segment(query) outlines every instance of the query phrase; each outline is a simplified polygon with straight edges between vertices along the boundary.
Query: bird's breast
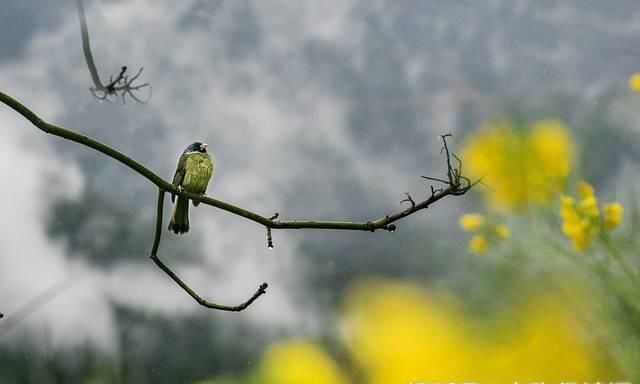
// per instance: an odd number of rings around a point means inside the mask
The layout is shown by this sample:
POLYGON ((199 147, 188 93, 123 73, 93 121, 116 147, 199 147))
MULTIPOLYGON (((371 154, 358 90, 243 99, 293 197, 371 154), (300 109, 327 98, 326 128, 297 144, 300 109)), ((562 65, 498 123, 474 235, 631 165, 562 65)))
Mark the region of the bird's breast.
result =
POLYGON ((192 193, 203 193, 205 192, 210 179, 212 176, 214 168, 214 163, 212 159, 208 154, 200 153, 196 153, 192 154, 189 154, 185 160, 185 174, 182 185, 185 190, 192 193))

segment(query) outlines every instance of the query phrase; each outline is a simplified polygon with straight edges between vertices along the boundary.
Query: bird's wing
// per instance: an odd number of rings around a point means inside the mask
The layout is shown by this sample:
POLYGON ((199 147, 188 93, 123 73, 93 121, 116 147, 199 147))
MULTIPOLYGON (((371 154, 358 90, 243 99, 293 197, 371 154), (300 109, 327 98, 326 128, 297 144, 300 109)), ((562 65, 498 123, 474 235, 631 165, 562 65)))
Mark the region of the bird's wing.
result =
MULTIPOLYGON (((179 160, 173 179, 172 184, 176 187, 181 186, 186 172, 185 163, 186 156, 184 153, 179 159, 179 160)), ((172 203, 175 199, 175 195, 172 195, 172 203)))
POLYGON ((207 183, 203 191, 203 194, 206 194, 207 186, 208 188, 209 181, 212 177, 215 170, 215 160, 212 155, 206 154, 206 156, 208 160, 210 163, 210 170, 208 176, 206 177, 207 179, 207 183))

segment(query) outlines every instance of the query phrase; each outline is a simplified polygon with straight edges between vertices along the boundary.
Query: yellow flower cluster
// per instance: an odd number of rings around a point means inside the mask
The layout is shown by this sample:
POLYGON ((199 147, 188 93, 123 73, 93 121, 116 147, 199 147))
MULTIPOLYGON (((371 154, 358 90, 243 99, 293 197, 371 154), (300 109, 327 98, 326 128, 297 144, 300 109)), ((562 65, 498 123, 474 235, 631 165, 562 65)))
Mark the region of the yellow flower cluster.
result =
POLYGON ((585 181, 578 182, 578 200, 572 197, 565 195, 561 196, 560 205, 560 215, 562 219, 562 230, 565 235, 571 239, 573 244, 576 249, 582 251, 590 244, 594 237, 598 235, 603 228, 609 230, 614 229, 619 226, 622 220, 624 210, 622 205, 618 202, 607 203, 602 206, 602 215, 598 205, 598 200, 593 187, 585 181))
POLYGON ((468 248, 471 253, 482 254, 486 253, 490 243, 509 238, 511 234, 510 229, 505 225, 492 222, 483 215, 478 213, 471 213, 460 216, 459 225, 462 230, 474 233, 468 243, 468 248))
POLYGON ((569 377, 576 382, 590 382, 614 375, 615 369, 602 365, 597 347, 584 338, 582 325, 567 306, 566 302, 555 297, 534 297, 500 319, 505 323, 488 324, 464 312, 457 303, 428 294, 416 286, 404 283, 382 280, 363 283, 356 287, 347 298, 343 326, 345 343, 365 382, 375 384, 422 382, 459 382, 494 383, 539 382, 560 383, 569 377))
POLYGON ((523 210, 533 203, 544 204, 551 202, 557 193, 563 190, 565 181, 572 167, 574 144, 565 125, 557 120, 548 119, 536 121, 528 127, 519 126, 507 120, 492 121, 485 124, 475 133, 468 137, 461 153, 466 172, 471 179, 483 178, 483 182, 489 187, 483 190, 487 199, 494 208, 505 210, 523 210))

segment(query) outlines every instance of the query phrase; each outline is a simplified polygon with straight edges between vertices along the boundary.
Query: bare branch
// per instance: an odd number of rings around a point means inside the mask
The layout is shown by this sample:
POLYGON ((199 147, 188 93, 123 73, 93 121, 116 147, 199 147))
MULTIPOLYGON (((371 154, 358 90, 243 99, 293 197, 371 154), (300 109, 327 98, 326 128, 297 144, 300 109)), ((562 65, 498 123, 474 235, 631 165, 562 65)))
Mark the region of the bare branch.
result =
MULTIPOLYGON (((72 280, 68 278, 65 278, 52 285, 29 300, 7 316, 0 329, 0 339, 1 339, 17 326, 23 323, 26 318, 27 318, 73 285, 78 280, 72 280)), ((0 312, 0 318, 5 316, 0 312)))
POLYGON ((238 312, 244 310, 256 300, 259 296, 266 293, 267 283, 262 283, 257 290, 247 301, 235 306, 222 305, 207 301, 199 295, 185 283, 167 266, 158 258, 157 253, 160 244, 163 225, 162 226, 164 196, 166 192, 159 187, 157 204, 156 219, 155 235, 150 257, 156 264, 161 269, 170 277, 197 302, 201 305, 207 308, 225 311, 231 311, 238 312))
MULTIPOLYGON (((464 194, 479 182, 470 183, 467 178, 460 176, 456 177, 446 188, 434 190, 430 197, 423 201, 418 203, 410 209, 364 223, 359 222, 300 220, 281 221, 269 218, 226 202, 203 195, 190 193, 177 188, 137 161, 109 146, 89 137, 61 127, 46 122, 25 106, 10 96, 0 91, 0 101, 15 110, 42 131, 83 145, 98 151, 118 161, 139 174, 164 191, 212 206, 268 227, 276 229, 322 229, 370 231, 380 229, 388 230, 387 225, 420 210, 449 195, 459 196, 464 194), (461 181, 465 181, 466 185, 462 185, 461 181)), ((445 136, 442 140, 446 143, 445 136)))
POLYGON ((162 203, 166 192, 208 205, 212 206, 255 222, 267 227, 268 245, 273 245, 271 239, 271 229, 321 229, 373 231, 382 229, 392 232, 396 230, 394 222, 426 208, 445 197, 463 195, 480 181, 472 182, 460 174, 461 162, 456 169, 451 164, 451 158, 446 139, 450 134, 441 136, 446 157, 448 183, 446 180, 422 176, 424 178, 444 183, 446 187, 435 189, 431 185, 431 194, 425 200, 417 202, 407 194, 407 199, 403 200, 412 203, 410 208, 367 222, 319 221, 312 220, 302 221, 280 221, 278 212, 269 218, 253 212, 207 196, 187 192, 171 184, 143 165, 121 152, 87 136, 46 122, 24 105, 7 94, 0 92, 0 101, 20 114, 42 131, 85 146, 102 153, 109 157, 118 161, 139 174, 158 187, 159 191, 155 238, 151 254, 152 260, 182 288, 198 302, 205 307, 231 311, 239 311, 244 309, 265 292, 267 285, 263 283, 252 297, 244 303, 237 306, 224 306, 209 302, 203 299, 188 286, 156 256, 160 242, 162 226, 162 203))
POLYGON ((93 85, 89 90, 94 97, 101 101, 106 100, 111 102, 113 98, 120 96, 125 104, 125 96, 128 95, 137 102, 142 104, 146 103, 150 100, 152 93, 152 87, 147 83, 133 86, 133 82, 138 79, 143 70, 142 66, 134 76, 129 79, 126 74, 127 68, 126 66, 121 67, 121 71, 115 79, 111 75, 108 84, 104 85, 100 78, 91 50, 90 45, 89 35, 84 7, 83 0, 77 0, 77 8, 80 25, 83 53, 92 79, 93 85), (149 93, 147 97, 144 101, 134 95, 132 91, 136 91, 147 87, 149 88, 149 93))

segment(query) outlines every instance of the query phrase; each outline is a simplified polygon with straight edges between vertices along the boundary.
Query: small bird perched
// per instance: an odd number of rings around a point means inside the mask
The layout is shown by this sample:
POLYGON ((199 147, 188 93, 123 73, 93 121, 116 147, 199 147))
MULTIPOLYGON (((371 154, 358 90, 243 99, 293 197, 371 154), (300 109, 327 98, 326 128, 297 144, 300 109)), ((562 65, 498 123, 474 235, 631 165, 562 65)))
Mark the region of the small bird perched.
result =
MULTIPOLYGON (((187 192, 199 194, 205 194, 209 181, 213 175, 214 167, 214 161, 210 155, 206 151, 208 145, 200 142, 195 142, 187 147, 180 158, 177 167, 173 180, 173 185, 179 189, 187 192)), ((171 201, 175 203, 168 228, 176 234, 182 234, 189 231, 189 199, 179 196, 176 203, 174 194, 171 201)), ((194 206, 198 206, 200 202, 192 201, 194 206)))

